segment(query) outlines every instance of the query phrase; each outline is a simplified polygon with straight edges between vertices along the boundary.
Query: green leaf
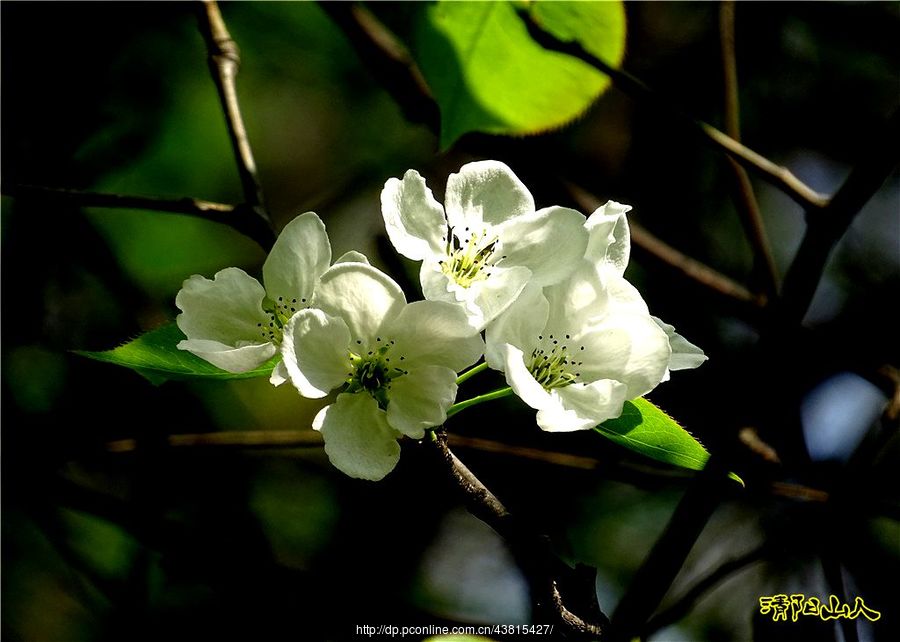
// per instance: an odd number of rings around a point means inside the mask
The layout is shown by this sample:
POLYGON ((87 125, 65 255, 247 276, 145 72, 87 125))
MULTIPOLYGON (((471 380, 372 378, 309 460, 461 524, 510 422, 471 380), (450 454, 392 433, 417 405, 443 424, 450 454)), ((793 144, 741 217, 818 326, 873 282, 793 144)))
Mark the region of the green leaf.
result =
MULTIPOLYGON (((545 50, 531 38, 523 21, 515 11, 524 4, 503 1, 491 2, 457 2, 441 1, 424 8, 414 28, 412 50, 422 72, 434 92, 441 110, 441 146, 445 149, 462 134, 471 131, 512 135, 534 134, 561 127, 583 114, 609 85, 609 78, 585 63, 570 56, 545 50)), ((524 3, 534 20, 560 39, 577 41, 587 50, 615 67, 621 63, 625 46, 625 14, 622 2, 538 2, 524 3)))
MULTIPOLYGON (((620 445, 656 460, 692 470, 702 470, 709 458, 709 454, 702 444, 693 437, 665 412, 644 398, 637 398, 624 404, 623 413, 617 418, 608 421, 594 428, 603 436, 620 445)), ((743 485, 742 480, 731 472, 729 476, 743 485)))
POLYGON ((175 323, 170 323, 145 334, 112 350, 98 352, 86 351, 74 351, 78 354, 93 359, 126 367, 135 370, 156 386, 170 379, 185 379, 198 378, 218 380, 242 379, 269 375, 279 359, 277 355, 264 364, 253 370, 242 373, 232 373, 222 370, 189 352, 178 349, 176 344, 185 338, 175 323))

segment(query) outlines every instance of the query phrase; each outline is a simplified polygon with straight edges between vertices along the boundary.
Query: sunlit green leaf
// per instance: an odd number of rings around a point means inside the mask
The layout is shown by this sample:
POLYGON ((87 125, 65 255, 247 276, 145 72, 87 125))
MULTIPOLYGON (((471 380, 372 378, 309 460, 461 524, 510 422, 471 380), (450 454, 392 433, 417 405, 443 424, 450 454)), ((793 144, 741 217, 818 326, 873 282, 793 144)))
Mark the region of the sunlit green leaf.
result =
POLYGON ((625 38, 625 16, 622 2, 442 2, 425 7, 414 31, 412 46, 415 57, 439 104, 441 112, 441 145, 445 148, 461 135, 470 131, 514 135, 533 134, 561 127, 581 115, 609 85, 608 77, 581 61, 566 55, 545 50, 530 37, 525 24, 516 11, 526 6, 535 21, 558 38, 577 41, 587 50, 615 66, 619 65, 624 54, 625 38))
POLYGON ((170 323, 140 336, 130 342, 111 350, 98 352, 84 351, 77 351, 77 354, 101 361, 123 366, 134 370, 156 385, 170 379, 200 378, 220 380, 249 378, 269 375, 278 360, 277 356, 254 370, 237 374, 224 371, 192 354, 177 348, 177 343, 185 338, 175 323, 170 323))
POLYGON ((673 419, 658 407, 645 399, 639 398, 625 403, 621 416, 603 423, 595 428, 598 433, 616 443, 653 459, 677 466, 694 470, 702 470, 709 457, 708 451, 673 419))

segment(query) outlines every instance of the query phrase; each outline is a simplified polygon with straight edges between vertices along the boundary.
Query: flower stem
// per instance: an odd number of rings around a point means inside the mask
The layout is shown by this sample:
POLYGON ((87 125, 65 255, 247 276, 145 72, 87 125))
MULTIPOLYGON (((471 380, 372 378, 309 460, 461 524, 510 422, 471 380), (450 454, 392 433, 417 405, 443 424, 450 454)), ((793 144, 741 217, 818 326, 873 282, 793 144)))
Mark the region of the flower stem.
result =
POLYGON ((471 406, 511 395, 513 391, 511 387, 507 387, 495 390, 452 405, 447 412, 447 419, 461 411, 471 406))
POLYGON ((482 362, 459 375, 456 381, 456 385, 460 385, 471 377, 483 371, 488 368, 488 364, 486 362, 482 362))

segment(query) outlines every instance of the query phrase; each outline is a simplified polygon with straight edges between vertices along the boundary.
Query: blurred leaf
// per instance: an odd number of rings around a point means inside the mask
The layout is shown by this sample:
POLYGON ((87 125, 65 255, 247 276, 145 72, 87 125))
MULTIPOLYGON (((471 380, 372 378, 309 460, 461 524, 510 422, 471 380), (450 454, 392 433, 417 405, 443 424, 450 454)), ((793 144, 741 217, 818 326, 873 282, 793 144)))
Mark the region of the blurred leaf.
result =
POLYGON ((170 379, 188 379, 197 378, 221 380, 240 379, 265 376, 270 374, 279 357, 278 355, 256 369, 242 373, 232 373, 222 370, 189 352, 177 349, 177 343, 185 338, 175 323, 170 323, 140 336, 135 339, 112 350, 98 352, 86 351, 76 351, 77 354, 96 360, 123 366, 135 370, 156 386, 170 379))
POLYGON ((64 390, 66 381, 66 365, 64 357, 60 354, 34 345, 13 348, 7 357, 5 367, 10 390, 17 405, 29 412, 49 412, 64 390))
POLYGON ((595 430, 613 442, 656 460, 693 470, 702 470, 709 457, 708 451, 673 419, 655 405, 643 398, 638 398, 624 403, 623 413, 617 418, 610 420, 596 427, 595 430))
MULTIPOLYGON (((425 8, 414 29, 412 49, 420 68, 434 92, 441 110, 441 147, 446 148, 461 135, 470 131, 512 135, 533 134, 560 127, 580 116, 609 85, 609 78, 583 62, 563 54, 546 50, 532 40, 512 2, 439 2, 425 8)), ((576 40, 590 52, 616 66, 622 61, 625 43, 625 15, 622 2, 534 2, 528 4, 532 17, 548 31, 564 40, 576 40)))
POLYGON ((135 555, 139 548, 138 542, 118 525, 92 515, 78 511, 67 510, 62 513, 66 527, 66 537, 73 551, 92 573, 100 577, 122 582, 126 582, 135 555))

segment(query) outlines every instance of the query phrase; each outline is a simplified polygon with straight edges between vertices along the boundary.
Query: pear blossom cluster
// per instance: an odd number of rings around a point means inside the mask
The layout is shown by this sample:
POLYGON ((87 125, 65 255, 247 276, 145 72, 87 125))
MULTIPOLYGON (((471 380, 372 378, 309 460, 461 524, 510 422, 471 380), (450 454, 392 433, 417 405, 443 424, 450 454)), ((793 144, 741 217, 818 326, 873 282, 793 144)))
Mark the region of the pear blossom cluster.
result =
POLYGON ((357 252, 346 253, 334 262, 324 224, 314 212, 303 213, 284 227, 262 268, 262 283, 238 268, 223 269, 210 280, 196 274, 185 281, 176 299, 178 326, 186 337, 178 346, 231 373, 248 372, 276 359, 270 378, 274 386, 289 381, 303 397, 331 401, 316 416, 312 424, 323 436, 331 464, 352 477, 380 480, 399 462, 401 438, 422 439, 428 430, 443 424, 454 410, 460 373, 480 362, 504 375, 510 391, 536 411, 536 423, 547 432, 586 430, 621 414, 624 402, 649 393, 675 370, 698 367, 706 358, 701 350, 678 334, 672 326, 651 315, 639 292, 623 277, 631 249, 626 206, 610 201, 589 216, 559 205, 537 209, 531 193, 505 164, 495 161, 470 162, 448 178, 443 206, 437 201, 421 175, 414 170, 386 182, 380 199, 387 236, 400 254, 421 264, 419 274, 424 300, 409 303, 398 284, 357 252))

